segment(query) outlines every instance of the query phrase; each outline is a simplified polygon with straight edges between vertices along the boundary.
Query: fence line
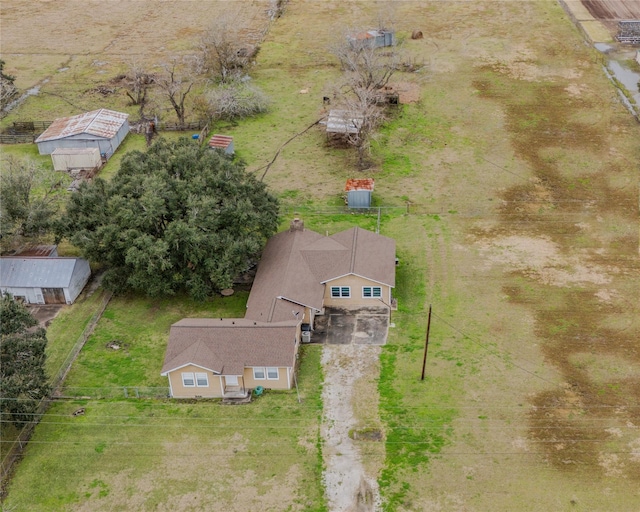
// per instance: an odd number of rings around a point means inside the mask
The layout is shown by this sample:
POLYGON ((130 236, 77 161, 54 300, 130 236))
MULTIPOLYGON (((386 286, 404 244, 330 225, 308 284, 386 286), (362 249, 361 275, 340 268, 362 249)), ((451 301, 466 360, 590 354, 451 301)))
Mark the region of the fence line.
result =
POLYGON ((169 387, 125 386, 120 386, 116 387, 63 387, 55 397, 58 399, 79 399, 94 400, 123 398, 149 399, 168 398, 170 394, 169 387))
MULTIPOLYGON (((17 460, 19 459, 35 428, 51 403, 48 397, 41 400, 36 408, 36 412, 31 422, 25 424, 22 429, 4 457, 0 465, 0 479, 4 481, 9 475, 17 460)), ((111 292, 106 291, 98 310, 92 315, 91 319, 74 345, 69 354, 61 366, 57 374, 52 379, 51 384, 54 397, 59 391, 59 389, 71 366, 90 335, 91 335, 108 304, 112 296, 111 292)))
POLYGON ((0 134, 0 144, 29 144, 34 142, 36 138, 36 135, 24 134, 0 134))

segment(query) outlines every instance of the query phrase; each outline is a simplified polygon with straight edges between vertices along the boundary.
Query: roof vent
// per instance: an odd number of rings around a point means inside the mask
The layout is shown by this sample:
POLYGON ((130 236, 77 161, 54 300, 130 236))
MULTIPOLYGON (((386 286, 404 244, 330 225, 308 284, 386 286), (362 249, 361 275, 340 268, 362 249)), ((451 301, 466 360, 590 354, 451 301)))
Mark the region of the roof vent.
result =
POLYGON ((304 229, 304 223, 301 219, 296 217, 291 222, 290 227, 290 231, 303 231, 304 229))

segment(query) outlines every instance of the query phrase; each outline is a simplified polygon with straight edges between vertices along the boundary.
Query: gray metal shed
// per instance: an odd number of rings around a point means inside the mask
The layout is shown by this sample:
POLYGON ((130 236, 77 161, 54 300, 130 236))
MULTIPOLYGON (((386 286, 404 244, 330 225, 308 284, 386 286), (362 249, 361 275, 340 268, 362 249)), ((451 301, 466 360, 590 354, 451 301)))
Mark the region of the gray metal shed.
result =
POLYGON ((88 261, 80 258, 46 257, 1 257, 0 262, 0 292, 11 293, 15 298, 19 298, 30 304, 72 304, 80 293, 88 281, 91 273, 88 261))
POLYGON ((50 154, 58 148, 75 149, 98 148, 101 154, 109 158, 125 138, 129 131, 128 114, 118 112, 105 109, 100 109, 75 116, 56 119, 36 140, 40 155, 50 154))
POLYGON ((369 208, 371 205, 372 193, 374 189, 374 178, 361 178, 359 179, 348 179, 344 190, 347 192, 347 204, 349 208, 369 208))

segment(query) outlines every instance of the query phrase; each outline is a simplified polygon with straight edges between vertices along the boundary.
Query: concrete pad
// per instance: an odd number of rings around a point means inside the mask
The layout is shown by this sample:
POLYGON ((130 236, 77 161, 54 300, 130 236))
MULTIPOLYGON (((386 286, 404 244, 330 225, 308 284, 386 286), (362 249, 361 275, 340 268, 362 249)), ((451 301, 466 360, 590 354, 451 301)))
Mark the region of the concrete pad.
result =
POLYGON ((376 345, 384 345, 386 341, 388 329, 388 316, 376 315, 358 315, 356 322, 356 327, 353 336, 353 343, 359 344, 376 345))
POLYGON ((347 344, 351 343, 356 322, 356 318, 355 316, 340 314, 330 314, 329 318, 327 339, 327 343, 332 344, 347 344))

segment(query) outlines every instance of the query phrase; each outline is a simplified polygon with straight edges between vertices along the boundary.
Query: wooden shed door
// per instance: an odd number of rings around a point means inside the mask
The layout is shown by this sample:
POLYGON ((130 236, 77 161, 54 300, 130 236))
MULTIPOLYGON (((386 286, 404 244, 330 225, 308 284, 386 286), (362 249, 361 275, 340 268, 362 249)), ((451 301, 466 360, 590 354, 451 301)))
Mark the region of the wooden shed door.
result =
POLYGON ((64 290, 61 288, 42 288, 42 292, 44 297, 45 304, 66 304, 66 299, 64 294, 64 290))

